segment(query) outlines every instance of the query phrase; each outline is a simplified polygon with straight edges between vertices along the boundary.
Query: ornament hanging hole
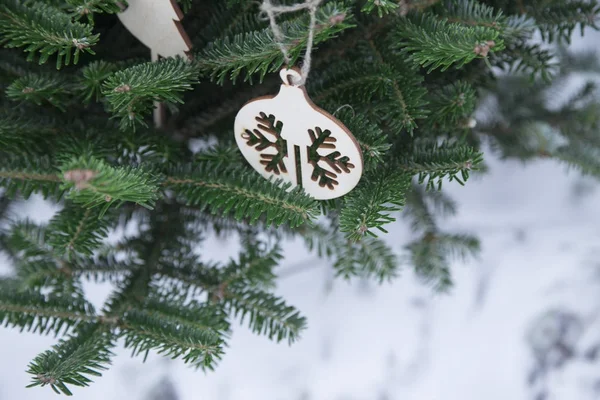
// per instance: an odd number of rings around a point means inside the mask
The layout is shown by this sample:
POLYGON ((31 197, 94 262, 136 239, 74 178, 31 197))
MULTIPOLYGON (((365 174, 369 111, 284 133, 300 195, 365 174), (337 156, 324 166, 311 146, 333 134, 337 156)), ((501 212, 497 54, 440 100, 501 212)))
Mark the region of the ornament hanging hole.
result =
POLYGON ((297 69, 293 68, 285 68, 280 71, 280 76, 285 86, 299 86, 303 83, 303 78, 301 74, 297 69))

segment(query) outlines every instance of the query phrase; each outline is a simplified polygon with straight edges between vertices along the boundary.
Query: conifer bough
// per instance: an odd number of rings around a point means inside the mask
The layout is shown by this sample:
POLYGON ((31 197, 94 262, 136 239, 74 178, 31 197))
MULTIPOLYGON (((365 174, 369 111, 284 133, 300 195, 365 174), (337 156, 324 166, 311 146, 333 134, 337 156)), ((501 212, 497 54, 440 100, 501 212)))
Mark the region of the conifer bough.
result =
MULTIPOLYGON (((8 256, 15 273, 0 279, 0 320, 6 327, 61 336, 57 344, 30 362, 31 386, 44 386, 68 395, 77 387, 88 385, 110 366, 119 337, 135 356, 154 351, 203 369, 213 369, 224 356, 234 318, 273 340, 294 343, 308 324, 301 312, 273 292, 284 255, 280 241, 298 236, 310 250, 329 261, 337 276, 373 278, 380 282, 396 278, 403 263, 440 291, 452 286, 451 262, 478 254, 478 238, 445 230, 438 219, 456 212, 457 206, 442 190, 442 182, 465 184, 471 173, 484 170, 481 145, 484 135, 493 149, 513 158, 553 157, 588 174, 600 175, 597 101, 589 84, 558 109, 546 105, 554 78, 559 84, 573 71, 600 71, 597 59, 567 54, 548 43, 555 38, 569 39, 574 29, 595 28, 599 9, 595 1, 527 1, 419 0, 340 0, 323 2, 316 15, 314 63, 306 86, 311 97, 351 129, 363 151, 365 175, 354 191, 339 199, 319 203, 302 192, 264 179, 243 162, 231 136, 235 113, 248 99, 275 91, 284 60, 266 21, 259 18, 257 3, 238 0, 180 1, 185 11, 184 27, 195 45, 192 60, 170 59, 149 63, 149 51, 126 32, 115 17, 122 3, 114 0, 4 0, 0 6, 0 248, 8 256), (36 194, 61 208, 45 225, 13 217, 15 201, 36 194), (241 253, 224 264, 206 258, 203 240, 211 234, 240 238, 241 253), (414 236, 398 253, 382 237, 401 214, 410 222, 414 236), (103 308, 96 310, 85 297, 82 282, 110 282, 115 288, 103 308), (164 127, 158 131, 149 124, 154 102, 166 103, 170 111, 164 127), (485 97, 496 97, 493 112, 475 127, 474 112, 485 97), (135 226, 134 233, 108 242, 107 236, 127 226, 135 226), (507 72, 495 77, 494 69, 507 72)), ((279 17, 293 63, 298 63, 307 41, 308 15, 300 12, 279 17)))

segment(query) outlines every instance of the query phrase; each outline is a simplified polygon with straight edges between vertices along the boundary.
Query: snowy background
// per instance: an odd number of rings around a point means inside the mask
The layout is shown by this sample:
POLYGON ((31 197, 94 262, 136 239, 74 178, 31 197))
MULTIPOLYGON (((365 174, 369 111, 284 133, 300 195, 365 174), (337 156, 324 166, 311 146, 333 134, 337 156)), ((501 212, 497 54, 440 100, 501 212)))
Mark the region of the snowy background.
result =
MULTIPOLYGON (((153 356, 145 364, 121 348, 114 359, 113 367, 88 388, 72 388, 76 398, 126 400, 396 400, 600 400, 600 370, 594 361, 600 336, 600 218, 600 184, 547 160, 528 164, 495 160, 488 153, 486 160, 491 170, 485 176, 472 178, 465 187, 446 183, 445 189, 461 207, 457 216, 442 223, 443 229, 474 234, 480 238, 483 247, 479 259, 453 265, 454 289, 448 294, 436 294, 418 281, 407 268, 395 282, 379 286, 370 282, 334 280, 329 265, 306 253, 300 243, 289 243, 276 292, 300 309, 308 320, 308 328, 295 345, 276 344, 241 327, 235 328, 225 356, 215 372, 206 374, 187 368, 183 363, 153 356), (561 368, 550 368, 530 385, 532 373, 540 370, 528 338, 533 326, 538 327, 538 345, 557 337, 558 349, 549 355, 561 368)), ((29 361, 58 340, 1 328, 0 333, 0 400, 31 400, 56 398, 50 389, 25 389, 30 377, 24 372, 29 361)), ((385 240, 398 251, 412 237, 402 222, 393 226, 385 240)), ((23 213, 43 222, 54 212, 35 199, 23 206, 23 213)), ((88 285, 89 298, 99 306, 110 292, 110 285, 88 285)), ((218 258, 231 254, 231 249, 215 241, 206 247, 218 258)), ((0 274, 8 272, 6 261, 0 258, 0 274)))

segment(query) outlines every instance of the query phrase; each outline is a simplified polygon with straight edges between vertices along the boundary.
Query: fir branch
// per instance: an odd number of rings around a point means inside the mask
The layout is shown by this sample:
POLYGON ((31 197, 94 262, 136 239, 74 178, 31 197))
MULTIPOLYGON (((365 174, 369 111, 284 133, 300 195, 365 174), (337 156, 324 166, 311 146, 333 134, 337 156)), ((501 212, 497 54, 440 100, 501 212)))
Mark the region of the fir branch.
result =
POLYGON ((358 241, 366 235, 377 237, 372 229, 376 229, 387 234, 387 230, 383 226, 397 219, 390 214, 400 211, 404 205, 404 200, 410 185, 411 175, 389 169, 385 171, 377 171, 366 175, 360 186, 356 188, 345 197, 344 207, 340 215, 340 230, 346 233, 349 240, 358 241))
MULTIPOLYGON (((227 79, 234 81, 244 72, 245 80, 250 80, 252 75, 259 74, 261 81, 268 72, 275 72, 283 65, 284 59, 273 36, 269 28, 262 30, 236 35, 231 39, 227 38, 216 40, 199 53, 196 58, 202 71, 221 84, 227 79)), ((352 27, 350 9, 342 4, 331 2, 319 8, 317 15, 314 43, 317 44, 326 41, 345 29, 352 27)), ((286 33, 286 46, 293 64, 297 61, 306 43, 306 34, 309 21, 308 17, 304 15, 282 24, 282 31, 286 33)))
POLYGON ((74 277, 88 279, 97 282, 103 282, 108 281, 115 282, 120 280, 125 276, 130 275, 141 266, 134 261, 128 260, 117 260, 114 256, 104 254, 101 248, 99 256, 93 259, 87 258, 78 258, 69 265, 69 273, 74 277))
POLYGON ((39 53, 39 64, 45 63, 51 55, 56 54, 57 58, 56 65, 58 69, 64 64, 69 65, 73 57, 73 63, 77 64, 81 52, 95 54, 90 47, 98 43, 99 34, 93 34, 91 26, 84 25, 76 22, 72 22, 70 17, 52 6, 33 1, 25 3, 18 0, 7 0, 0 7, 0 43, 9 48, 24 47, 24 51, 29 53, 28 60, 33 60, 36 54, 39 53))
POLYGON ((376 99, 381 99, 385 94, 388 88, 392 86, 397 75, 390 65, 383 63, 358 62, 357 63, 338 65, 320 72, 316 72, 309 82, 308 87, 310 93, 315 102, 320 103, 332 99, 343 99, 351 103, 354 102, 364 104, 376 99))
POLYGON ((134 355, 145 353, 152 349, 172 358, 181 358, 186 362, 199 367, 212 368, 216 360, 220 359, 223 353, 223 334, 228 328, 223 312, 213 306, 200 306, 196 304, 170 303, 165 299, 159 300, 150 298, 144 304, 142 308, 129 310, 120 320, 120 324, 125 340, 125 347, 132 349, 134 355))
POLYGON ((415 18, 405 18, 397 25, 394 31, 395 38, 398 42, 397 48, 409 52, 415 61, 430 72, 438 68, 444 71, 453 65, 459 68, 472 61, 476 58, 486 58, 488 53, 504 49, 504 43, 500 36, 500 32, 493 28, 477 26, 467 26, 457 23, 451 23, 444 19, 439 19, 430 14, 425 14, 415 18))
POLYGON ((185 13, 189 12, 192 7, 192 1, 194 0, 177 0, 177 3, 181 6, 184 13, 185 13))
POLYGON ((422 232, 421 237, 404 246, 408 253, 408 262, 414 267, 416 272, 425 282, 433 284, 436 289, 440 291, 448 290, 452 285, 450 264, 453 260, 458 259, 464 262, 468 257, 477 255, 480 249, 479 240, 469 235, 443 233, 439 229, 433 212, 441 216, 453 215, 456 211, 455 203, 441 192, 425 191, 422 187, 415 186, 408 196, 405 209, 405 216, 411 220, 411 227, 414 232, 422 232))
POLYGON ((145 313, 149 316, 158 318, 167 323, 188 327, 200 331, 204 331, 210 342, 222 342, 230 329, 230 325, 227 319, 227 312, 221 307, 212 303, 200 303, 196 301, 186 302, 183 297, 179 299, 171 298, 174 296, 161 297, 154 295, 150 295, 146 300, 143 306, 145 313))
POLYGON ((15 112, 8 111, 0 113, 0 147, 1 151, 9 154, 18 155, 28 153, 40 154, 49 137, 53 136, 53 129, 49 125, 48 121, 43 118, 36 120, 29 118, 24 114, 15 112))
POLYGON ((347 234, 347 238, 352 241, 358 241, 366 235, 377 237, 372 229, 376 229, 387 234, 387 230, 383 226, 396 220, 392 214, 401 210, 404 205, 406 193, 410 187, 411 175, 388 168, 385 172, 378 170, 364 176, 360 185, 347 195, 340 216, 340 229, 347 234))
POLYGON ((343 246, 337 246, 344 243, 344 237, 339 232, 330 230, 322 224, 316 223, 310 226, 304 226, 299 229, 299 232, 305 244, 309 251, 314 252, 319 256, 317 257, 329 258, 333 257, 343 246))
POLYGON ((54 253, 60 256, 64 256, 66 260, 70 260, 74 253, 78 253, 88 257, 93 254, 93 250, 97 248, 108 234, 109 218, 102 218, 97 210, 89 208, 85 208, 72 204, 67 204, 64 209, 54 216, 50 222, 47 228, 48 235, 47 242, 53 249, 54 253))
POLYGON ((578 1, 554 1, 541 7, 537 7, 529 5, 526 8, 527 12, 535 19, 543 40, 552 42, 557 39, 570 42, 572 34, 575 29, 579 28, 582 34, 584 29, 587 27, 598 30, 597 20, 600 12, 600 6, 594 2, 583 0, 578 1))
POLYGON ((291 344, 299 338, 300 332, 306 327, 306 321, 294 307, 288 305, 281 299, 269 293, 260 290, 252 289, 246 289, 243 287, 231 286, 224 295, 225 302, 231 307, 235 316, 239 315, 242 323, 247 315, 248 316, 250 329, 255 333, 260 334, 266 334, 270 339, 274 339, 278 342, 285 339, 291 344))
POLYGON ((426 200, 431 192, 425 192, 423 188, 415 185, 412 190, 407 195, 404 217, 409 219, 411 228, 413 232, 437 232, 438 230, 437 223, 429 205, 426 200))
POLYGON ((126 3, 126 0, 124 2, 119 0, 66 0, 69 5, 69 8, 73 17, 78 20, 84 17, 92 24, 94 23, 94 14, 102 13, 113 14, 117 13, 121 11, 121 4, 126 3))
POLYGON ((218 2, 211 11, 208 23, 203 27, 198 36, 203 46, 218 38, 224 38, 250 31, 260 29, 262 25, 257 17, 258 12, 256 3, 247 2, 234 6, 228 5, 223 2, 218 2))
MULTIPOLYGON (((418 189, 422 196, 425 196, 428 202, 427 207, 432 209, 436 216, 444 218, 456 215, 457 211, 457 203, 443 191, 429 191, 425 192, 421 190, 415 184, 413 187, 413 192, 418 189)), ((413 227, 413 231, 426 230, 427 224, 420 226, 421 224, 416 218, 413 227)), ((410 203, 414 208, 414 201, 410 203)))
POLYGON ((0 54, 0 83, 4 80, 11 81, 19 77, 21 77, 27 74, 30 66, 30 64, 27 60, 23 59, 21 55, 17 52, 9 51, 2 51, 0 54))
POLYGON ((432 92, 429 97, 430 108, 431 110, 430 119, 440 126, 457 125, 462 122, 462 123, 474 113, 476 104, 477 96, 476 92, 469 83, 462 81, 457 81, 432 92))
POLYGON ((192 89, 192 85, 198 83, 199 68, 196 63, 187 61, 181 58, 170 58, 159 61, 141 64, 113 73, 107 78, 102 87, 102 92, 110 103, 112 112, 121 118, 121 129, 131 126, 136 122, 145 125, 144 116, 148 115, 154 108, 154 102, 183 103, 182 92, 192 89))
POLYGON ((508 73, 515 73, 524 72, 529 73, 532 78, 541 77, 544 81, 549 82, 558 73, 559 65, 555 60, 556 56, 553 51, 544 48, 538 44, 523 44, 513 45, 509 43, 505 51, 496 53, 490 58, 493 65, 508 73))
POLYGON ((23 77, 16 79, 6 90, 7 97, 14 100, 27 101, 40 105, 48 103, 64 112, 73 94, 69 84, 62 75, 54 74, 35 74, 29 73, 23 77))
POLYGON ((216 145, 200 152, 195 155, 195 160, 212 164, 216 166, 225 166, 235 164, 241 166, 243 165, 243 158, 237 146, 235 145, 216 145))
POLYGON ((99 101, 102 93, 102 85, 106 79, 112 75, 117 70, 117 66, 114 64, 102 61, 96 61, 89 64, 82 68, 80 72, 81 74, 80 84, 83 98, 87 102, 91 100, 99 101))
POLYGON ((7 326, 17 327, 23 330, 37 332, 43 334, 51 332, 58 333, 63 329, 75 326, 81 322, 87 322, 94 321, 96 317, 92 305, 76 297, 52 295, 42 295, 37 291, 30 290, 24 291, 17 291, 14 287, 0 291, 0 322, 7 326))
POLYGON ((346 279, 357 276, 367 278, 375 278, 380 282, 393 279, 397 275, 399 263, 396 255, 382 240, 373 238, 364 238, 358 242, 342 246, 337 252, 337 258, 334 264, 337 276, 341 276, 346 279))
POLYGON ((469 26, 478 26, 500 30, 506 22, 506 18, 501 11, 496 11, 493 7, 486 5, 474 0, 452 0, 446 2, 443 8, 441 8, 443 15, 447 17, 449 22, 454 23, 460 23, 469 26))
POLYGON ((336 275, 349 279, 353 277, 376 278, 380 282, 393 279, 397 275, 399 264, 396 254, 381 240, 370 237, 366 237, 357 242, 348 241, 341 232, 332 230, 321 225, 316 225, 308 227, 303 227, 301 234, 310 251, 316 251, 318 256, 334 260, 333 265, 336 271, 336 275))
POLYGON ((442 292, 447 291, 452 287, 453 283, 451 275, 450 267, 444 254, 440 252, 438 247, 432 246, 429 237, 422 240, 412 242, 405 247, 409 253, 409 257, 408 262, 413 265, 418 276, 425 282, 433 285, 436 290, 442 292))
POLYGON ((587 143, 575 139, 571 139, 569 144, 558 148, 550 154, 548 154, 565 163, 570 167, 578 170, 584 174, 600 177, 600 148, 596 146, 591 146, 587 143))
POLYGON ((364 167, 366 171, 374 169, 383 161, 384 157, 391 146, 385 133, 374 123, 361 114, 355 114, 347 108, 342 108, 335 116, 340 119, 353 134, 357 140, 362 150, 364 167))
POLYGON ((24 262, 45 260, 52 260, 53 256, 50 248, 46 243, 46 229, 28 220, 23 220, 12 224, 5 239, 6 246, 11 249, 14 258, 24 262))
POLYGON ((404 60, 399 60, 398 57, 392 57, 393 65, 389 63, 382 53, 375 40, 369 33, 366 39, 368 47, 377 61, 382 65, 387 65, 391 70, 395 78, 385 89, 384 97, 389 101, 384 101, 374 110, 374 114, 387 123, 389 129, 398 135, 404 128, 411 134, 417 126, 416 120, 427 117, 428 111, 425 107, 427 103, 425 96, 427 92, 426 88, 422 85, 423 77, 417 70, 416 65, 411 65, 404 60))
POLYGON ((283 257, 282 250, 278 245, 266 251, 261 250, 267 244, 253 240, 245 243, 243 250, 239 255, 239 261, 231 260, 228 265, 224 267, 220 281, 219 287, 214 289, 222 290, 226 289, 229 285, 238 285, 242 284, 250 287, 265 288, 273 286, 276 276, 273 271, 283 257))
POLYGON ((537 28, 536 26, 536 22, 532 17, 527 14, 522 14, 520 15, 510 15, 505 19, 503 29, 503 36, 506 40, 507 43, 524 43, 531 40, 537 28))
POLYGON ((466 235, 436 234, 432 233, 428 233, 421 239, 413 242, 406 246, 410 256, 410 262, 414 267, 416 272, 425 282, 433 284, 437 291, 447 291, 452 285, 450 266, 451 259, 456 257, 463 259, 470 255, 476 255, 479 251, 479 242, 476 238, 466 235))
POLYGON ((405 158, 400 162, 404 170, 412 174, 418 175, 418 180, 420 184, 425 182, 428 189, 436 187, 440 189, 444 178, 448 178, 449 182, 454 180, 463 185, 469 177, 471 170, 478 169, 482 161, 483 157, 482 153, 472 147, 463 145, 456 142, 444 142, 440 144, 432 144, 422 143, 415 146, 412 152, 411 156, 405 158))
POLYGON ((232 212, 236 219, 248 218, 252 224, 264 215, 267 224, 279 225, 286 223, 293 227, 298 226, 315 218, 318 213, 318 203, 298 189, 288 191, 289 186, 281 185, 281 182, 271 182, 252 172, 240 171, 239 168, 234 169, 212 168, 210 163, 184 166, 169 172, 163 183, 165 187, 175 190, 181 200, 189 205, 200 205, 204 207, 210 206, 213 212, 219 211, 225 214, 232 212))
POLYGON ((111 205, 118 206, 124 202, 132 202, 151 209, 158 198, 158 187, 156 179, 149 174, 140 169, 118 167, 114 167, 101 160, 91 157, 82 157, 69 160, 60 167, 63 178, 62 188, 68 192, 68 197, 75 202, 89 208, 100 206, 102 216, 111 205))
POLYGON ((15 263, 15 267, 19 282, 18 287, 26 289, 49 290, 54 294, 72 294, 80 298, 81 293, 79 282, 72 280, 70 270, 64 261, 57 259, 53 259, 43 258, 38 260, 21 260, 15 263))
POLYGON ((98 324, 87 324, 79 327, 76 332, 67 339, 62 340, 50 350, 38 355, 30 364, 27 372, 33 375, 31 384, 26 387, 44 386, 48 385, 58 394, 63 393, 70 396, 72 393, 67 385, 84 387, 93 381, 85 375, 101 376, 100 371, 106 370, 112 356, 111 349, 114 345, 111 333, 98 324))
POLYGON ((376 8, 379 17, 383 17, 384 14, 388 14, 396 10, 399 6, 396 0, 367 0, 360 11, 367 13, 371 13, 376 8))
POLYGON ((59 176, 48 171, 54 171, 54 167, 51 162, 47 157, 33 156, 27 156, 23 155, 19 156, 4 154, 0 153, 0 187, 6 188, 5 196, 13 197, 18 193, 27 198, 34 192, 42 193, 44 197, 53 196, 58 196, 61 194, 60 185, 61 180, 59 176))

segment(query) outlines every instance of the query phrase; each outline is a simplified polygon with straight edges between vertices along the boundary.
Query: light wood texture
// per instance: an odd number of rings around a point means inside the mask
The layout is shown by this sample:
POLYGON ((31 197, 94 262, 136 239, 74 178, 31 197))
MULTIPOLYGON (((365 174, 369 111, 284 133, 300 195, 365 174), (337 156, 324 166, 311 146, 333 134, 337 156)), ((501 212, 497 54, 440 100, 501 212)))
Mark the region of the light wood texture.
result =
MULTIPOLYGON (((155 101, 154 104, 155 107, 153 111, 153 115, 154 125, 156 128, 160 128, 164 127, 166 116, 166 111, 164 103, 159 102, 155 101)), ((155 51, 151 51, 151 59, 154 63, 159 60, 159 55, 155 51)))
POLYGON ((280 74, 284 83, 277 95, 258 98, 247 103, 237 114, 234 128, 236 142, 247 161, 266 178, 279 178, 296 186, 300 184, 307 193, 316 199, 322 200, 340 197, 353 189, 359 182, 363 169, 362 154, 359 144, 349 130, 337 119, 312 103, 303 86, 294 85, 301 77, 297 70, 283 69, 280 74))
POLYGON ((118 14, 119 18, 128 30, 137 38, 154 52, 163 57, 169 57, 180 56, 187 57, 186 53, 191 49, 191 42, 181 25, 179 21, 184 17, 179 7, 174 0, 128 0, 128 6, 126 10, 118 14))

